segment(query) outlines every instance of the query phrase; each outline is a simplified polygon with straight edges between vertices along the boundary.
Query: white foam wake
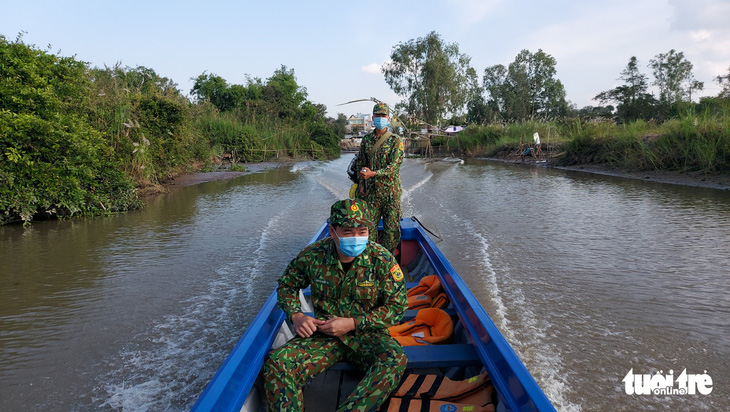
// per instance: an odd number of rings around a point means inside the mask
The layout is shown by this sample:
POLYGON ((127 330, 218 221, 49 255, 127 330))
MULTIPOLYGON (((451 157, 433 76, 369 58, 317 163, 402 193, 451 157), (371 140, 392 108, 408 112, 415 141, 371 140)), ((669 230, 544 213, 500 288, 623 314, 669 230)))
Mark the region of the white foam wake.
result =
POLYGON ((462 218, 441 203, 440 206, 445 210, 447 215, 463 228, 460 233, 471 238, 476 246, 471 252, 477 254, 471 258, 479 264, 479 269, 485 274, 484 278, 496 316, 490 316, 520 358, 536 379, 540 386, 554 405, 561 411, 580 411, 581 407, 568 401, 565 396, 571 390, 562 371, 563 360, 557 349, 548 343, 546 332, 551 326, 548 322, 536 316, 521 288, 522 282, 511 277, 509 268, 502 268, 498 271, 492 263, 492 257, 498 257, 498 251, 491 251, 488 239, 469 221, 462 218))

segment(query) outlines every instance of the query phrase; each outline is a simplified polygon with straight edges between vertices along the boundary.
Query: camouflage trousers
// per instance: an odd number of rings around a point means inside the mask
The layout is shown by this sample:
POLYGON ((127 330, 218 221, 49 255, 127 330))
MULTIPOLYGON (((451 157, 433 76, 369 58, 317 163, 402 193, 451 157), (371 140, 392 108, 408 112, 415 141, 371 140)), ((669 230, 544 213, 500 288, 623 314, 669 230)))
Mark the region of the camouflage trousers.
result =
POLYGON ((264 366, 265 389, 270 411, 303 411, 302 389, 311 378, 338 362, 345 360, 364 373, 364 377, 345 401, 339 407, 338 411, 376 411, 385 402, 392 391, 396 389, 406 368, 407 358, 400 344, 387 333, 362 334, 357 338, 359 349, 354 351, 340 339, 319 333, 307 338, 296 337, 283 346, 272 351, 264 366))
POLYGON ((401 210, 400 195, 395 198, 366 198, 371 221, 368 226, 369 232, 369 240, 377 243, 378 229, 378 225, 381 218, 383 219, 383 227, 382 240, 379 242, 383 247, 391 252, 395 251, 399 245, 401 238, 401 230, 400 226, 401 214, 401 210))

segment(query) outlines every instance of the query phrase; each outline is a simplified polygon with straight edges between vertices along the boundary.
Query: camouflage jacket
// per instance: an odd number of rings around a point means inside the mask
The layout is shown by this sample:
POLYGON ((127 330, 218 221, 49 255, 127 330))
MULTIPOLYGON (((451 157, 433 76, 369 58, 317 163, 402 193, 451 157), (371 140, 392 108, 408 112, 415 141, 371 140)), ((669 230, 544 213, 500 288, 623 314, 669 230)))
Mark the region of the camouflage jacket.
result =
POLYGON ((364 332, 379 331, 387 333, 387 328, 399 322, 407 309, 406 287, 401 270, 392 254, 378 244, 370 242, 363 253, 356 257, 349 271, 345 273, 337 256, 336 246, 331 238, 327 237, 304 248, 296 258, 292 260, 278 282, 277 299, 279 307, 284 311, 289 319, 295 313, 301 311, 298 291, 311 285, 311 295, 316 318, 323 319, 334 317, 351 317, 355 319, 356 330, 347 335, 356 335, 364 332))
POLYGON ((364 185, 366 192, 366 200, 371 199, 400 198, 401 190, 400 169, 404 156, 404 149, 403 144, 399 136, 392 134, 377 150, 370 159, 369 152, 378 139, 372 131, 363 137, 360 146, 357 164, 357 171, 363 167, 367 167, 376 172, 376 176, 367 180, 360 177, 359 184, 364 185))

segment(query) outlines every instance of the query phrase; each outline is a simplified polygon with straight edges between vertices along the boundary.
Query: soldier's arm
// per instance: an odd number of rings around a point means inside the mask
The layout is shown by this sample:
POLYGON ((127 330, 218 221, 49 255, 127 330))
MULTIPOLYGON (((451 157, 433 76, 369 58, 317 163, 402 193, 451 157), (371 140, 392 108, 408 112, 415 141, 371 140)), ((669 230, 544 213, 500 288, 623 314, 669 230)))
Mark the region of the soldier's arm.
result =
POLYGON ((358 172, 359 182, 357 183, 362 184, 365 179, 359 174, 360 170, 364 167, 370 166, 366 164, 366 158, 367 134, 361 141, 361 142, 356 163, 356 168, 358 172))
POLYGON ((290 262, 285 271, 278 281, 277 296, 277 301, 278 305, 287 316, 288 319, 292 319, 292 315, 301 311, 301 304, 299 300, 299 290, 309 286, 309 279, 305 272, 306 266, 302 260, 303 250, 297 257, 290 262))
POLYGON ((402 272, 395 259, 389 252, 388 259, 376 262, 376 268, 378 275, 383 281, 382 300, 382 304, 366 314, 355 317, 356 329, 361 330, 380 328, 388 328, 400 322, 407 309, 408 304, 406 294, 406 287, 402 272))
POLYGON ((403 160, 404 156, 404 150, 401 138, 394 134, 395 142, 391 146, 390 154, 388 152, 388 159, 387 166, 383 168, 376 171, 376 175, 379 177, 390 177, 395 174, 399 172, 399 168, 403 160))

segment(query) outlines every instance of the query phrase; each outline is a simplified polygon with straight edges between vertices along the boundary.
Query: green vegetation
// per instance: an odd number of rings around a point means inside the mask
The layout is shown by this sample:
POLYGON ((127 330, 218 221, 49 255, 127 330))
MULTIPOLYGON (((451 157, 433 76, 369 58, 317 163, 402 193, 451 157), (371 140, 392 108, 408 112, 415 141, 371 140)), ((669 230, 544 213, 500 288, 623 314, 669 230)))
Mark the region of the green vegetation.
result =
POLYGON ((326 107, 308 102, 306 89, 297 85, 293 71, 283 66, 264 82, 259 79, 249 80, 249 85, 229 85, 218 76, 202 74, 191 91, 196 98, 194 103, 183 95, 174 82, 145 67, 90 68, 88 64, 71 57, 60 57, 24 44, 21 37, 12 42, 0 35, 0 224, 49 217, 87 216, 128 210, 142 206, 139 194, 159 190, 158 185, 174 176, 223 158, 232 160, 231 170, 243 170, 238 161, 254 162, 284 157, 332 158, 340 155, 339 140, 343 132, 344 114, 336 119, 324 119, 326 107))
POLYGON ((682 53, 674 50, 657 55, 648 61, 654 80, 641 73, 638 59, 633 55, 619 77, 624 84, 596 95, 593 99, 608 106, 587 106, 579 110, 567 101, 563 84, 556 77, 557 60, 540 49, 535 54, 527 50, 520 51, 513 62, 506 66, 499 64, 484 69, 481 85, 470 63, 471 57, 459 53, 458 45, 445 43, 437 33, 431 32, 427 36, 396 45, 391 54, 391 62, 382 69, 386 81, 403 100, 394 107, 406 112, 398 115, 407 129, 439 128, 433 125, 466 125, 465 130, 453 136, 434 136, 430 144, 441 151, 476 156, 500 156, 517 153, 533 140, 533 133, 537 132, 555 160, 563 165, 598 163, 629 170, 666 170, 729 173, 730 167, 730 73, 714 77, 723 90, 715 97, 703 97, 698 104, 692 101, 693 94, 704 88, 704 83, 696 80, 692 73, 693 66, 682 53), (648 91, 651 84, 660 92, 658 99, 648 91))
POLYGON ((560 165, 601 164, 630 171, 647 170, 670 170, 686 172, 721 173, 730 173, 730 110, 720 117, 707 112, 700 116, 687 115, 660 123, 641 120, 619 124, 606 121, 600 122, 577 119, 561 121, 531 121, 508 124, 470 125, 462 132, 455 136, 434 139, 433 144, 448 152, 464 153, 468 155, 492 157, 516 152, 522 143, 532 143, 532 133, 538 132, 545 147, 550 149, 554 160, 560 165))
MULTIPOLYGON (((188 98, 172 81, 147 67, 93 67, 72 57, 60 57, 24 44, 20 36, 13 42, 0 35, 0 224, 50 217, 105 214, 141 207, 140 195, 158 190, 160 184, 179 174, 198 169, 210 170, 222 162, 230 162, 229 170, 244 170, 238 162, 257 162, 280 158, 330 159, 340 155, 339 140, 344 136, 347 119, 342 113, 335 119, 325 118, 326 106, 309 102, 306 88, 297 84, 294 70, 282 65, 267 80, 247 77, 245 84, 231 84, 219 76, 205 72, 198 76, 188 98)), ((467 125, 464 131, 453 137, 435 137, 431 144, 451 152, 479 156, 493 156, 514 151, 532 140, 533 133, 538 132, 554 159, 564 164, 600 163, 629 170, 667 170, 730 173, 730 71, 713 79, 723 90, 716 96, 693 101, 692 96, 705 85, 693 77, 691 64, 680 51, 671 50, 648 60, 654 81, 640 71, 639 60, 633 55, 619 77, 623 85, 598 93, 594 99, 604 106, 576 108, 567 101, 563 84, 556 76, 557 60, 547 52, 522 50, 509 65, 496 64, 483 70, 481 80, 468 55, 460 53, 458 45, 447 43, 433 31, 426 36, 396 45, 383 71, 385 82, 404 99, 394 106, 401 125, 410 130, 440 127, 432 125, 467 125), (659 92, 658 99, 648 89, 654 85, 659 92)))

